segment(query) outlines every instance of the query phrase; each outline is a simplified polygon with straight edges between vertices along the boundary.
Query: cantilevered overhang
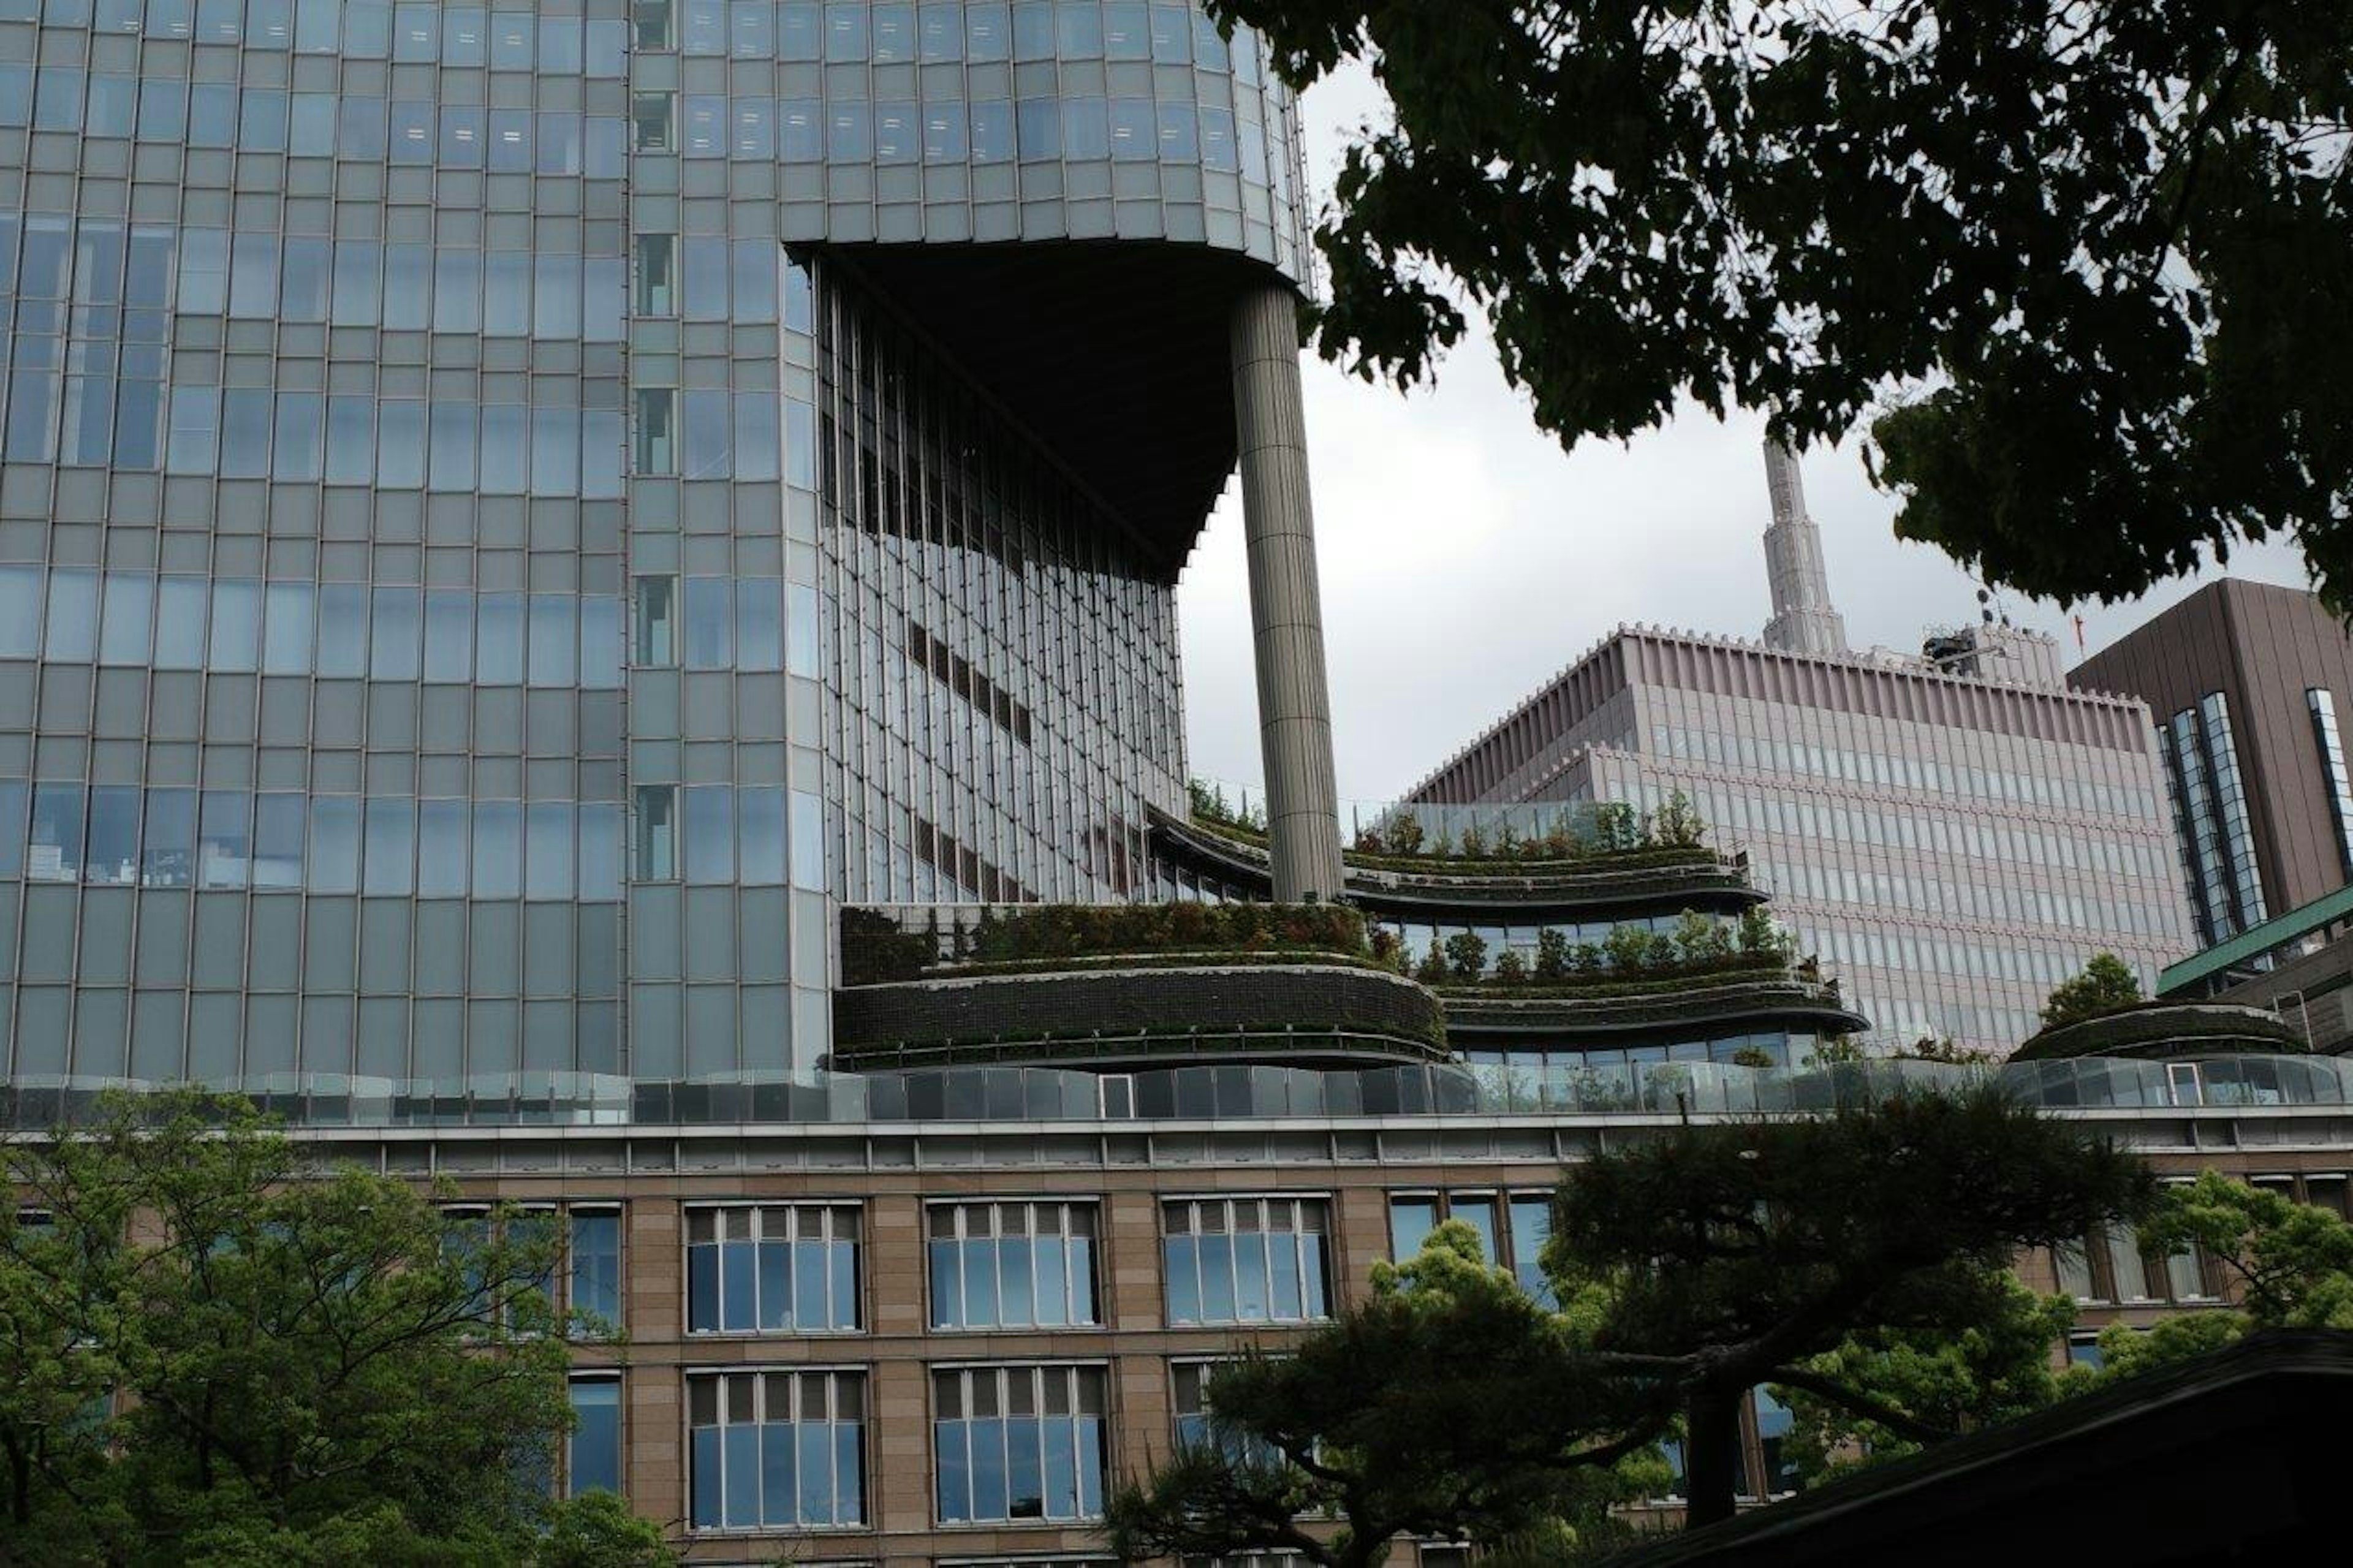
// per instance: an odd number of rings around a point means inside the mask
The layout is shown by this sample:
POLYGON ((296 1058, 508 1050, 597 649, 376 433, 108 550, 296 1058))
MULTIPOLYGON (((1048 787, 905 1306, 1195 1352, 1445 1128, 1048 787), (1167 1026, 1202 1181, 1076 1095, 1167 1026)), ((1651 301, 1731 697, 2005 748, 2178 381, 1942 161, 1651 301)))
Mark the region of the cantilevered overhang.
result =
POLYGON ((823 254, 847 265, 1019 422, 1123 522, 1155 573, 1174 581, 1235 466, 1237 448, 1228 323, 1237 300, 1259 288, 1293 286, 1275 270, 1246 257, 1191 243, 1107 240, 989 244, 827 247, 823 254))

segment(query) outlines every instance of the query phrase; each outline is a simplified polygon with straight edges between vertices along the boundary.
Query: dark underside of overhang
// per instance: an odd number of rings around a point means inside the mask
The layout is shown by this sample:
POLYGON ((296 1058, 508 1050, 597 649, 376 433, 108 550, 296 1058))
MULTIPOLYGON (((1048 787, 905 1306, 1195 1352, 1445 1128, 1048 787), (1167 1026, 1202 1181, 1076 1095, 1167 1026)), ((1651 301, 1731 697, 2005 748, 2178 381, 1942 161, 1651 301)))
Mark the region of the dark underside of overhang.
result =
POLYGON ((1092 242, 838 247, 830 249, 1060 458, 1133 532, 1155 573, 1175 579, 1233 468, 1237 451, 1228 321, 1235 302, 1251 289, 1283 281, 1260 262, 1190 244, 1092 242))

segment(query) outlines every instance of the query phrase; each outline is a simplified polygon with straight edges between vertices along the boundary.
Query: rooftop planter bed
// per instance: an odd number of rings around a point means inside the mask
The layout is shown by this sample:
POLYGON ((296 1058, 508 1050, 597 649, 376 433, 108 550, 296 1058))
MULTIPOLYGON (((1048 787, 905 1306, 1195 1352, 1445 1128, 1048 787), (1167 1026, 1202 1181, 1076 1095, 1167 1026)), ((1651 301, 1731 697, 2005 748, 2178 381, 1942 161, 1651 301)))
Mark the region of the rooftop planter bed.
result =
POLYGON ((1207 1054, 1293 1065, 1352 1060, 1446 1060, 1443 1013, 1434 994, 1409 980, 1361 963, 1277 963, 1256 957, 1252 963, 1082 968, 1050 972, 982 973, 942 972, 921 979, 845 988, 835 1000, 835 1064, 850 1068, 951 1061, 1081 1061, 1098 1067, 1207 1054))
POLYGON ((2271 1056, 2308 1054, 2310 1047, 2301 1029, 2264 1010, 2220 1004, 2154 1002, 2049 1028, 2029 1038, 2008 1059, 2016 1063, 2101 1056, 2156 1060, 2247 1054, 2271 1056))
POLYGON ((1449 991, 1443 994, 1449 1024, 1459 1045, 1473 1035, 1527 1031, 1556 1035, 1620 1030, 1662 1025, 1693 1025, 1757 1016, 1786 1020, 1801 1019, 1825 1033, 1849 1033, 1867 1028, 1867 1020, 1844 1004, 1835 984, 1802 980, 1784 973, 1762 972, 1745 976, 1736 973, 1661 982, 1622 983, 1588 991, 1500 991, 1484 988, 1449 991))
POLYGON ((1181 957, 1206 953, 1370 960, 1364 919, 1352 909, 1335 905, 1209 904, 1182 902, 1147 905, 1041 905, 983 909, 976 925, 940 924, 934 915, 922 930, 911 930, 880 910, 845 909, 841 927, 844 983, 851 986, 913 980, 937 971, 1029 968, 1067 969, 1076 961, 1112 957, 1181 957))
MULTIPOLYGON (((1702 891, 1736 901, 1756 901, 1764 897, 1749 884, 1746 858, 1703 847, 1599 852, 1569 859, 1468 860, 1424 856, 1372 859, 1350 853, 1344 869, 1350 894, 1371 904, 1461 906, 1485 903, 1565 906, 1683 896, 1702 891)), ((1236 837, 1227 829, 1154 814, 1154 827, 1164 840, 1228 874, 1261 881, 1271 874, 1264 840, 1236 837)))

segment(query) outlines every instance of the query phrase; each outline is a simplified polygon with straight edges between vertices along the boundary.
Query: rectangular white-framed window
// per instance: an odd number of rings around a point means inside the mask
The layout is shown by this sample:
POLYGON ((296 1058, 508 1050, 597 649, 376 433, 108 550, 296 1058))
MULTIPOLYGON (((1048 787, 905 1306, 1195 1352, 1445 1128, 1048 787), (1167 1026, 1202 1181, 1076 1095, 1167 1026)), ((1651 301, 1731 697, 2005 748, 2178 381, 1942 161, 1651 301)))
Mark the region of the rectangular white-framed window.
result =
POLYGON ((1314 1321, 1330 1317, 1329 1201, 1325 1196, 1282 1195, 1164 1199, 1162 1209, 1167 1321, 1172 1324, 1314 1321))
POLYGON ((857 1527, 866 1523, 866 1372, 859 1368, 797 1368, 738 1371, 690 1371, 687 1375, 690 1527, 697 1531, 801 1530, 857 1527))
POLYGON ((691 1334, 745 1333, 842 1334, 858 1332, 863 1327, 860 1303, 860 1212, 854 1203, 802 1203, 691 1205, 687 1211, 687 1328, 691 1334))
POLYGON ((929 1323, 935 1331, 1089 1326, 1099 1321, 1096 1273, 1098 1204, 1058 1199, 931 1203, 926 1209, 929 1323))
POLYGON ((934 1367, 933 1373, 935 1511, 941 1525, 1014 1521, 1072 1522, 1101 1519, 1110 1456, 1106 1368, 1099 1363, 1039 1363, 934 1367))

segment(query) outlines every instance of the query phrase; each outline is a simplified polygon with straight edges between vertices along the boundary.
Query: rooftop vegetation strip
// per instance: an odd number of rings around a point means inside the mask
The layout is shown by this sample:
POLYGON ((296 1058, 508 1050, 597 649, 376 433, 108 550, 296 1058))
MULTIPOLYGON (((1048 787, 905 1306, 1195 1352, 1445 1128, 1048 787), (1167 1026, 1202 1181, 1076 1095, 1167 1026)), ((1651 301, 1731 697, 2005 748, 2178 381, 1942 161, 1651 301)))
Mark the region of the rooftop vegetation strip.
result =
MULTIPOLYGON (((1400 804, 1386 809, 1369 825, 1360 826, 1344 860, 1351 868, 1512 873, 1528 867, 1606 859, 1703 860, 1715 858, 1705 843, 1708 828, 1687 796, 1677 791, 1652 813, 1622 803, 1571 803, 1560 805, 1546 818, 1541 805, 1507 808, 1538 817, 1525 835, 1503 818, 1491 830, 1472 820, 1460 832, 1430 830, 1423 816, 1472 809, 1400 804)), ((1188 784, 1192 824, 1262 847, 1267 828, 1262 813, 1246 803, 1237 807, 1219 787, 1197 779, 1188 784)))
POLYGON ((2161 1059, 2239 1053, 2268 1056, 2302 1055, 2312 1050, 2302 1028, 2285 1019, 2256 1008, 2214 1004, 2180 1004, 2158 1002, 2124 1008, 2049 1027, 2024 1042, 2011 1056, 2012 1060, 2031 1061, 2107 1056, 2161 1059))

